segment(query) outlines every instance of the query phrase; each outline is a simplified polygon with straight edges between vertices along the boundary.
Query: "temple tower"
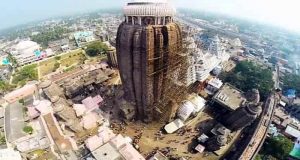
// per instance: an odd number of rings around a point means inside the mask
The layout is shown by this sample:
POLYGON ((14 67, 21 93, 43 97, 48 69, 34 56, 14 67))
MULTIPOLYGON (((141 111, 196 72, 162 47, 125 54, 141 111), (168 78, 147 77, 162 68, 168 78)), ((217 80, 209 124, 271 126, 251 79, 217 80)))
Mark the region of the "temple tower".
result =
POLYGON ((124 8, 124 22, 119 26, 116 44, 118 64, 125 94, 124 95, 125 100, 135 105, 136 111, 136 119, 143 120, 147 122, 152 121, 156 105, 164 101, 164 93, 166 90, 167 77, 168 73, 176 63, 174 58, 182 48, 182 37, 180 27, 174 22, 173 18, 176 12, 175 8, 166 0, 134 0, 126 4, 124 8))
POLYGON ((260 102, 259 104, 260 98, 259 92, 257 89, 253 89, 246 94, 248 102, 243 106, 239 108, 233 112, 229 115, 225 117, 224 118, 224 125, 229 129, 233 131, 236 131, 243 128, 248 126, 259 117, 262 111, 262 108, 260 102))

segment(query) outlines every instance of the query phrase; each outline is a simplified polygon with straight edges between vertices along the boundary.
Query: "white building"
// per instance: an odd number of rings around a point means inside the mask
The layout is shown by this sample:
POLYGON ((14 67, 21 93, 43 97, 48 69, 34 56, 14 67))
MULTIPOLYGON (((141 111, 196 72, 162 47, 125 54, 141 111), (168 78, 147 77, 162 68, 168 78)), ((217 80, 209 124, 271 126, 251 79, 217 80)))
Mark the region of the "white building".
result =
POLYGON ((0 152, 0 159, 3 160, 22 160, 20 153, 20 152, 14 150, 10 148, 6 148, 8 149, 1 149, 0 152))
POLYGON ((16 59, 17 63, 20 65, 28 64, 38 60, 41 53, 40 49, 41 49, 40 45, 35 42, 31 41, 22 41, 20 42, 12 48, 12 53, 11 51, 12 56, 16 59))
POLYGON ((235 47, 242 47, 243 46, 242 43, 239 38, 236 38, 234 39, 230 42, 232 46, 233 45, 235 47))
MULTIPOLYGON (((220 59, 222 63, 228 61, 230 57, 230 56, 226 51, 226 44, 223 43, 220 39, 218 35, 216 35, 212 40, 210 47, 208 52, 213 55, 216 55, 218 59, 220 59)), ((227 43, 226 41, 225 43, 227 43)))
POLYGON ((196 94, 191 94, 188 99, 192 104, 193 102, 194 108, 194 112, 198 113, 199 112, 203 110, 205 106, 206 102, 207 101, 198 95, 196 94))
POLYGON ((196 80, 202 82, 203 82, 210 76, 210 72, 221 63, 221 60, 217 58, 217 56, 208 53, 204 55, 203 55, 199 61, 195 64, 196 80))
POLYGON ((184 121, 185 121, 191 116, 195 109, 195 107, 193 103, 189 101, 184 101, 186 102, 183 102, 181 106, 179 108, 177 114, 178 118, 179 118, 184 121))
POLYGON ((188 49, 186 50, 190 53, 186 53, 188 54, 188 64, 189 66, 187 70, 186 81, 185 83, 187 87, 195 82, 196 82, 196 74, 195 67, 194 65, 197 59, 197 56, 194 56, 195 53, 201 52, 201 50, 197 48, 196 43, 195 45, 195 40, 191 37, 190 36, 185 39, 188 45, 186 46, 184 46, 188 49))
POLYGON ((213 95, 214 94, 222 87, 223 83, 220 79, 216 78, 212 78, 214 79, 211 79, 208 83, 207 87, 205 88, 205 92, 210 95, 213 95))
POLYGON ((80 47, 82 43, 86 43, 94 41, 95 39, 94 35, 92 31, 80 31, 82 32, 78 32, 74 33, 74 37, 76 42, 79 47, 80 47))
POLYGON ((68 44, 63 45, 61 46, 61 50, 64 52, 66 52, 70 51, 70 48, 68 44))
POLYGON ((177 119, 168 124, 164 127, 165 131, 170 134, 173 133, 179 129, 184 126, 184 122, 188 120, 192 115, 195 115, 201 111, 205 108, 206 100, 196 94, 192 94, 188 96, 187 100, 183 101, 178 110, 177 111, 177 119))
POLYGON ((38 43, 31 41, 27 40, 25 41, 21 41, 16 45, 12 47, 11 52, 12 55, 16 60, 19 65, 31 64, 30 63, 55 55, 54 54, 53 50, 49 48, 43 51, 41 51, 41 47, 38 43))
POLYGON ((122 135, 115 135, 112 130, 107 127, 105 127, 101 126, 98 130, 99 134, 91 137, 86 140, 85 143, 86 147, 90 150, 95 159, 96 160, 145 160, 145 158, 129 143, 133 140, 127 137, 123 137, 122 135))
POLYGON ((194 81, 195 83, 197 79, 196 78, 196 73, 195 66, 194 65, 190 65, 188 68, 187 74, 186 85, 187 86, 188 86, 194 83, 194 81))
POLYGON ((230 57, 230 56, 227 52, 226 54, 226 49, 220 40, 218 36, 215 36, 212 40, 208 52, 204 54, 202 52, 198 52, 194 54, 195 60, 196 60, 195 67, 196 77, 197 81, 203 82, 204 81, 210 76, 210 72, 224 62, 228 61, 230 57))
POLYGON ((168 124, 164 127, 165 131, 169 134, 173 133, 184 126, 184 124, 182 120, 178 119, 175 120, 168 124))
POLYGON ((178 118, 182 120, 182 121, 186 121, 192 115, 194 115, 199 112, 203 110, 205 106, 206 102, 204 99, 196 94, 191 94, 186 101, 183 102, 179 108, 177 112, 177 114, 178 118))

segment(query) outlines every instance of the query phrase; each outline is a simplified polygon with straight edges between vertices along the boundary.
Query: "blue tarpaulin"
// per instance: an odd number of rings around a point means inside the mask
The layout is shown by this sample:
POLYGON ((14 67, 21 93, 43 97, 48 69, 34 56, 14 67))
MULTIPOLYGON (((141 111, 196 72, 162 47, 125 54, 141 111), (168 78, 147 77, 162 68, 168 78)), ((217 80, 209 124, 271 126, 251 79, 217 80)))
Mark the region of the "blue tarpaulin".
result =
POLYGON ((294 147, 292 151, 291 151, 289 155, 295 158, 300 159, 300 138, 298 138, 294 145, 294 147))
POLYGON ((36 50, 35 52, 34 50, 34 53, 36 57, 40 57, 41 55, 41 51, 40 50, 36 50))
POLYGON ((296 98, 296 90, 294 89, 288 89, 284 95, 288 98, 296 98))
POLYGON ((5 65, 9 65, 10 63, 8 59, 9 58, 5 58, 2 60, 2 64, 5 65))

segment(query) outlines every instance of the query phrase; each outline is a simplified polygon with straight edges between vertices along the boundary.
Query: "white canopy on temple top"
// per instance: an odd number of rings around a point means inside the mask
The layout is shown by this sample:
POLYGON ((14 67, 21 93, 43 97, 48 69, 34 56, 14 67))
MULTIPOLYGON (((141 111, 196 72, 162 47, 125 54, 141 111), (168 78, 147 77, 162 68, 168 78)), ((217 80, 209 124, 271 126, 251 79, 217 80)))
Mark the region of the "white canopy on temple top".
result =
POLYGON ((167 3, 170 1, 168 0, 132 0, 132 2, 142 2, 155 3, 167 3))
POLYGON ((173 5, 169 3, 169 0, 131 0, 131 2, 124 6, 124 15, 127 16, 149 16, 160 17, 169 16, 173 17, 176 13, 176 10, 173 5), (136 3, 143 3, 141 4, 134 4, 136 3), (151 3, 149 4, 142 4, 144 3, 151 3))

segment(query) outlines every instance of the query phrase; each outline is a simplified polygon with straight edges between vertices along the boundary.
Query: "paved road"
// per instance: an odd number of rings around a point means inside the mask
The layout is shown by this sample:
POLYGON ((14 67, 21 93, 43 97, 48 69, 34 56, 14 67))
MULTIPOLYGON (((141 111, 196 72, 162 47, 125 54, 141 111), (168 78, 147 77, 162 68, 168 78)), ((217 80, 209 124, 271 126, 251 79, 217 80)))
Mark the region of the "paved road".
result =
POLYGON ((280 66, 276 65, 275 70, 273 73, 274 86, 275 88, 276 89, 280 88, 279 81, 279 67, 280 66))

